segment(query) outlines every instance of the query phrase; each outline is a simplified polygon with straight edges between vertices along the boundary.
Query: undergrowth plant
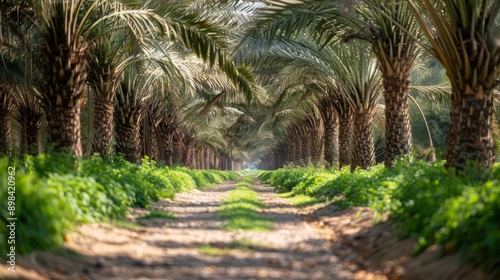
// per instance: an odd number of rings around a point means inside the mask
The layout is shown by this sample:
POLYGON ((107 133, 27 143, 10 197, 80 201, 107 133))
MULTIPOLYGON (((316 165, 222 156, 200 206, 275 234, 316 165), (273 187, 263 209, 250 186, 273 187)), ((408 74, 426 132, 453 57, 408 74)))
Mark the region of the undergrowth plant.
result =
POLYGON ((223 203, 217 211, 218 214, 223 218, 228 222, 224 225, 224 229, 231 230, 267 231, 270 230, 270 222, 257 211, 264 208, 264 206, 260 201, 257 193, 249 188, 254 180, 253 178, 247 177, 243 177, 241 181, 237 183, 237 188, 229 192, 223 203))
MULTIPOLYGON (((22 160, 13 160, 6 157, 0 159, 0 170, 7 170, 8 166, 16 166, 16 190, 15 194, 16 212, 16 249, 18 253, 27 253, 36 250, 44 250, 62 244, 66 233, 72 230, 73 226, 80 223, 107 221, 113 221, 124 217, 129 207, 150 208, 150 202, 165 198, 173 198, 176 192, 187 191, 227 180, 235 180, 238 176, 237 172, 215 171, 200 171, 181 167, 170 169, 146 158, 139 165, 130 163, 119 155, 105 160, 98 156, 94 156, 87 159, 76 159, 64 153, 50 153, 36 156, 27 156, 22 160)), ((8 195, 7 186, 7 172, 0 172, 0 240, 7 240, 8 195)), ((7 242, 0 242, 0 259, 5 259, 8 247, 7 242)), ((155 215, 162 214, 151 212, 155 215)))
POLYGON ((415 254, 434 244, 440 244, 444 253, 460 251, 470 260, 489 271, 500 273, 500 230, 500 169, 500 165, 496 164, 491 172, 484 173, 478 172, 458 175, 452 170, 446 170, 443 162, 429 163, 422 161, 409 162, 402 160, 395 163, 391 170, 378 165, 366 170, 357 170, 351 173, 348 166, 341 170, 327 170, 308 168, 284 168, 274 171, 265 171, 260 173, 259 178, 264 182, 275 186, 282 192, 286 192, 296 196, 304 195, 331 200, 338 205, 345 208, 351 206, 367 206, 374 209, 377 217, 390 212, 390 217, 394 222, 400 237, 415 237, 419 241, 415 254))

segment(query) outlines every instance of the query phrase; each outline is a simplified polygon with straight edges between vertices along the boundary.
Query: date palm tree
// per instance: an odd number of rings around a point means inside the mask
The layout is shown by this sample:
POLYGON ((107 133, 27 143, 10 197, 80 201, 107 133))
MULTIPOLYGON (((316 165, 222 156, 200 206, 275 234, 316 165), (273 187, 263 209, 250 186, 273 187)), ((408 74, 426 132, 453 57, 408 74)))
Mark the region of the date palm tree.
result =
POLYGON ((8 155, 9 157, 12 153, 12 126, 13 94, 18 84, 24 81, 24 65, 23 61, 24 55, 21 41, 24 25, 21 24, 23 19, 16 17, 16 4, 12 1, 2 1, 0 8, 0 101, 0 132, 0 156, 8 155))
MULTIPOLYGON (((324 84, 329 94, 337 103, 337 109, 340 114, 341 125, 346 125, 346 130, 341 126, 340 131, 349 133, 349 125, 354 124, 352 142, 353 146, 351 167, 359 166, 365 168, 374 164, 374 149, 372 129, 375 111, 382 89, 381 78, 377 69, 376 57, 368 51, 369 44, 343 44, 337 41, 323 46, 316 41, 311 34, 305 33, 293 39, 280 38, 275 40, 268 50, 263 50, 259 52, 272 54, 288 61, 288 67, 300 69, 289 76, 288 80, 297 81, 307 68, 310 72, 314 72, 317 80, 324 84)), ((342 134, 342 141, 338 144, 347 145, 350 137, 342 134)), ((280 84, 286 87, 287 83, 280 80, 280 84)), ((343 165, 348 157, 343 156, 343 165)))
POLYGON ((442 1, 424 0, 410 0, 409 4, 428 42, 426 49, 431 52, 446 70, 452 87, 450 116, 451 120, 449 143, 446 158, 446 166, 462 170, 466 169, 468 164, 473 161, 485 168, 491 168, 494 161, 493 112, 494 89, 497 84, 500 71, 500 9, 500 2, 495 0, 468 1, 464 0, 446 0, 442 1))
POLYGON ((418 55, 418 46, 417 42, 421 33, 417 23, 409 8, 407 1, 384 0, 367 0, 353 6, 361 20, 347 17, 353 28, 360 30, 355 33, 348 34, 344 39, 348 40, 354 38, 365 40, 370 44, 378 59, 384 87, 385 121, 385 163, 388 167, 392 166, 394 160, 402 156, 407 155, 412 152, 412 137, 408 103, 408 96, 410 89, 410 76, 412 68, 418 55))
MULTIPOLYGON (((150 34, 149 38, 144 38, 141 33, 136 34, 127 30, 120 32, 114 32, 105 38, 98 31, 95 35, 96 39, 90 50, 90 80, 96 97, 95 102, 95 122, 94 150, 104 155, 110 152, 113 130, 113 101, 120 79, 120 74, 131 59, 125 55, 131 49, 136 48, 140 45, 159 46, 167 44, 174 44, 181 48, 186 48, 210 65, 210 67, 217 65, 219 70, 223 73, 241 90, 250 98, 252 94, 253 81, 245 68, 236 66, 226 53, 227 43, 227 28, 232 27, 225 22, 232 21, 233 26, 241 16, 235 16, 236 13, 228 10, 228 3, 222 4, 203 1, 143 1, 140 6, 141 9, 153 10, 163 18, 160 25, 167 37, 150 34)), ((101 29, 109 30, 109 23, 104 22, 101 29)), ((123 26, 127 27, 126 22, 123 26)))
MULTIPOLYGON (((292 37, 302 33, 306 29, 311 30, 319 44, 328 44, 332 38, 343 37, 347 41, 354 39, 360 39, 368 42, 379 61, 379 65, 382 75, 385 92, 384 96, 386 107, 386 144, 385 161, 387 166, 391 166, 394 159, 410 153, 412 149, 412 139, 408 105, 409 81, 410 73, 415 59, 418 54, 417 41, 420 35, 418 25, 408 6, 406 1, 386 0, 340 1, 336 0, 298 1, 277 0, 271 1, 271 5, 261 11, 254 26, 257 31, 252 31, 248 34, 259 33, 270 42, 281 36, 292 37)), ((249 41, 247 37, 242 40, 242 45, 246 45, 249 41)))
POLYGON ((13 96, 18 85, 24 82, 24 64, 23 59, 19 50, 11 49, 6 50, 0 45, 0 55, 2 62, 0 65, 0 131, 3 131, 0 135, 0 155, 11 155, 12 151, 12 115, 14 103, 13 96))
POLYGON ((33 22, 42 34, 45 48, 45 67, 44 72, 47 88, 42 94, 42 100, 46 109, 48 128, 49 140, 54 146, 55 150, 67 149, 76 156, 82 156, 80 117, 80 111, 83 104, 83 98, 86 87, 88 49, 92 41, 90 40, 92 32, 103 22, 111 19, 115 22, 122 20, 126 21, 128 27, 132 29, 137 33, 144 33, 153 32, 156 23, 160 22, 161 18, 149 10, 143 9, 134 10, 119 1, 89 0, 61 1, 42 0, 40 1, 27 1, 34 11, 33 22))
MULTIPOLYGON (((130 30, 140 38, 147 38, 158 39, 158 33, 164 33, 170 40, 182 42, 191 47, 194 52, 212 65, 216 65, 231 77, 231 81, 238 85, 249 97, 251 93, 251 76, 247 70, 237 67, 224 52, 224 36, 218 34, 217 29, 206 20, 197 16, 195 12, 186 13, 179 8, 179 1, 170 1, 166 3, 155 1, 142 1, 124 2, 116 0, 86 0, 64 1, 45 0, 23 1, 23 5, 28 5, 33 14, 31 18, 43 35, 45 47, 45 78, 47 82, 47 90, 42 93, 47 115, 49 138, 56 150, 65 148, 77 156, 82 156, 80 133, 80 112, 86 84, 88 55, 89 48, 103 36, 107 36, 106 32, 100 36, 93 36, 98 29, 102 30, 102 23, 107 26, 107 32, 113 32, 115 27, 124 27, 130 30)), ((111 133, 104 133, 107 137, 111 133)))
MULTIPOLYGON (((169 83, 183 83, 184 77, 189 77, 189 70, 182 71, 180 62, 175 62, 165 57, 163 66, 149 61, 138 62, 130 65, 125 68, 118 92, 115 96, 115 100, 116 140, 116 152, 124 154, 126 159, 132 162, 139 163, 142 156, 142 144, 140 134, 141 122, 148 100, 155 94, 165 94, 169 83), (163 67, 166 65, 170 67, 163 67)), ((162 60, 156 57, 156 61, 162 60)))

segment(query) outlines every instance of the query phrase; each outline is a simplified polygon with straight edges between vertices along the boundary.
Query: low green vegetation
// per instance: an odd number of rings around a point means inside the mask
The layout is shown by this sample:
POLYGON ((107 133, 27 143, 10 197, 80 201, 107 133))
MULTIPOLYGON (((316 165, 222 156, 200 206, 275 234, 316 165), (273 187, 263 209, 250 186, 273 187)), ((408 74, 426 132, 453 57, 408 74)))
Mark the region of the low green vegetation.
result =
POLYGON ((111 220, 110 223, 111 224, 116 227, 123 228, 131 230, 139 230, 143 227, 139 224, 121 219, 119 220, 111 220))
POLYGON ((300 207, 304 207, 321 203, 325 201, 325 199, 321 199, 314 197, 302 194, 295 194, 291 192, 287 192, 289 193, 283 193, 278 195, 294 205, 300 207))
POLYGON ((155 211, 151 211, 147 214, 143 216, 138 217, 138 219, 153 219, 157 218, 164 219, 175 219, 175 214, 173 213, 167 212, 160 210, 153 210, 155 211))
POLYGON ((378 215, 389 212, 402 238, 412 236, 420 240, 415 254, 434 244, 441 244, 444 252, 461 251, 469 260, 490 271, 499 272, 500 236, 500 165, 496 164, 492 172, 487 174, 479 173, 470 173, 465 176, 458 176, 444 168, 443 162, 431 164, 421 161, 411 162, 400 161, 391 169, 386 169, 381 165, 365 170, 358 170, 351 173, 348 167, 341 170, 333 170, 318 168, 287 168, 260 173, 260 179, 277 187, 280 191, 298 195, 313 196, 320 199, 329 199, 341 207, 358 206, 368 206, 374 209, 378 215))
POLYGON ((200 252, 206 255, 213 256, 223 256, 231 254, 232 252, 239 251, 249 252, 250 251, 257 247, 264 248, 268 245, 263 243, 247 238, 240 239, 234 240, 226 246, 203 245, 198 248, 200 252))
POLYGON ((248 186, 252 186, 248 177, 244 177, 237 185, 236 189, 229 192, 223 203, 217 212, 221 217, 227 220, 224 228, 228 230, 267 231, 271 229, 270 222, 257 212, 259 209, 263 209, 264 205, 260 201, 256 192, 249 189, 248 186))
POLYGON ((233 250, 229 248, 221 247, 221 248, 210 245, 204 245, 202 246, 201 246, 197 249, 201 252, 200 253, 210 256, 222 256, 229 255, 233 250))
MULTIPOLYGON (((141 164, 133 164, 120 157, 105 160, 97 156, 82 160, 78 160, 66 154, 53 154, 27 156, 22 160, 15 160, 5 157, 0 159, 0 170, 7 170, 8 166, 15 167, 15 194, 16 240, 16 251, 21 254, 36 250, 43 250, 63 244, 63 235, 72 229, 75 224, 104 221, 114 221, 123 219, 129 207, 150 208, 150 202, 165 198, 173 198, 176 192, 188 191, 194 188, 200 188, 227 180, 233 180, 239 175, 235 172, 209 171, 198 171, 180 167, 171 169, 144 158, 141 164)), ((0 240, 7 240, 7 218, 9 214, 7 179, 7 172, 0 172, 0 209, 0 240)), ((8 246, 7 242, 0 242, 0 259, 5 257, 8 246)), ((172 218, 169 214, 152 211, 150 217, 172 218)))

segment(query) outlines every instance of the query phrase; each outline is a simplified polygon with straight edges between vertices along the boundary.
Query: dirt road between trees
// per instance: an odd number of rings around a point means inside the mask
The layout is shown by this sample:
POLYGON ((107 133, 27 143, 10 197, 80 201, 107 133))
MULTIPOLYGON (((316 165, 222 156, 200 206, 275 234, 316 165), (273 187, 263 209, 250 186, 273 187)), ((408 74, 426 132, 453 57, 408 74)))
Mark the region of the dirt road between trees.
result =
MULTIPOLYGON (((27 279, 354 279, 353 274, 342 266, 339 259, 331 251, 329 242, 306 222, 302 221, 297 209, 275 194, 271 188, 256 184, 250 188, 257 192, 265 208, 262 212, 263 216, 272 222, 272 230, 263 232, 241 231, 230 231, 222 229, 224 222, 216 212, 229 190, 235 189, 235 183, 225 183, 206 190, 177 194, 174 200, 163 200, 153 204, 153 209, 159 209, 173 213, 176 219, 157 218, 138 221, 143 226, 138 229, 123 228, 106 224, 81 225, 77 232, 69 236, 65 246, 79 254, 74 254, 70 251, 60 251, 52 253, 36 253, 22 258, 18 276, 24 275, 27 279)), ((140 209, 132 209, 129 219, 134 220, 148 211, 140 209)))
MULTIPOLYGON (((260 210, 260 214, 271 222, 271 230, 262 232, 246 231, 232 231, 223 229, 224 221, 216 212, 230 190, 237 188, 235 182, 228 182, 202 191, 198 190, 177 194, 174 200, 162 200, 153 204, 151 210, 161 210, 172 213, 175 218, 137 219, 150 211, 142 209, 131 209, 128 220, 139 223, 140 227, 133 227, 129 225, 93 224, 79 226, 76 232, 67 236, 64 248, 50 252, 32 253, 20 258, 16 274, 8 273, 5 265, 1 266, 0 279, 156 279, 355 279, 388 279, 383 275, 384 263, 378 263, 379 271, 370 268, 369 259, 360 259, 360 252, 351 248, 367 247, 373 256, 378 250, 371 247, 370 242, 346 245, 350 240, 340 237, 351 235, 353 244, 360 238, 376 239, 363 232, 365 236, 357 237, 356 233, 373 226, 370 216, 365 214, 364 209, 350 210, 342 215, 329 213, 330 208, 326 207, 313 213, 308 209, 297 208, 277 195, 271 187, 257 184, 249 188, 254 190, 265 207, 260 210), (354 218, 360 221, 357 227, 354 218)), ((391 264, 389 271, 393 279, 420 279, 404 273, 404 268, 391 264)), ((375 234, 387 236, 383 230, 375 234)))

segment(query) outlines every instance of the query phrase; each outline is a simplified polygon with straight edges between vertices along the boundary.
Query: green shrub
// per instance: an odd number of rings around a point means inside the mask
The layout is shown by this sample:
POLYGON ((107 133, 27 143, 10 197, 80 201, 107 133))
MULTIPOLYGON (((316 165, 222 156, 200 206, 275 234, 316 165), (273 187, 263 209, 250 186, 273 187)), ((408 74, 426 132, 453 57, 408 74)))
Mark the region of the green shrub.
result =
POLYGON ((192 177, 196 184, 196 187, 200 189, 203 188, 209 187, 212 185, 206 178, 202 172, 198 170, 193 170, 183 167, 176 167, 172 169, 178 171, 180 171, 186 173, 192 177))
MULTIPOLYGON (((163 198, 172 198, 176 192, 189 190, 222 181, 222 175, 205 171, 195 171, 184 168, 176 171, 164 166, 160 166, 147 158, 143 159, 140 165, 133 164, 118 156, 105 160, 97 155, 82 161, 65 154, 53 153, 36 156, 26 156, 23 161, 13 162, 6 158, 0 158, 0 168, 7 171, 7 166, 16 166, 16 239, 18 253, 25 253, 35 250, 42 250, 62 244, 64 235, 76 223, 92 222, 122 218, 130 206, 149 208, 149 202, 163 198)), ((0 237, 6 241, 7 203, 7 186, 1 183, 0 204, 1 217, 0 222, 0 237)), ((0 248, 3 257, 7 249, 6 242, 0 242, 0 248)), ((7 182, 6 173, 0 173, 1 182, 7 182)), ((229 178, 233 173, 219 172, 229 178)))
POLYGON ((221 176, 214 172, 205 170, 200 170, 200 172, 204 175, 208 182, 213 183, 219 184, 223 182, 224 180, 221 176))
POLYGON ((262 172, 259 177, 263 180, 278 187, 281 191, 288 191, 297 196, 304 195, 329 198, 342 207, 357 206, 368 206, 376 210, 377 217, 388 211, 402 237, 414 236, 419 240, 419 246, 415 252, 419 252, 433 244, 442 244, 446 251, 460 250, 470 259, 490 271, 500 272, 498 269, 500 250, 500 226, 500 163, 495 164, 491 173, 470 172, 465 176, 456 176, 455 172, 446 170, 443 161, 431 164, 421 161, 410 162, 401 160, 395 163, 394 168, 386 169, 381 164, 365 170, 357 170, 351 173, 348 167, 336 171, 326 170, 315 170, 311 168, 285 168, 270 172, 262 172))
POLYGON ((189 191, 196 188, 196 184, 192 177, 187 174, 187 173, 179 171, 172 170, 168 170, 168 168, 166 168, 167 172, 165 174, 168 178, 176 191, 177 192, 189 191))
POLYGON ((71 209, 71 213, 75 217, 75 221, 81 223, 101 221, 111 217, 111 218, 116 217, 121 213, 121 209, 117 209, 112 200, 107 197, 103 186, 95 181, 94 177, 84 178, 76 176, 72 174, 66 174, 62 175, 56 174, 50 174, 45 183, 40 186, 40 188, 54 190, 63 195, 66 203, 71 209))
POLYGON ((270 222, 261 215, 261 214, 256 211, 265 207, 260 201, 256 192, 251 190, 246 187, 237 187, 236 189, 229 192, 227 197, 224 199, 224 203, 220 206, 217 212, 221 217, 227 220, 227 224, 223 227, 228 230, 237 230, 260 231, 267 231, 271 229, 270 222))
POLYGON ((223 181, 233 181, 237 180, 240 176, 237 171, 232 171, 212 170, 208 170, 208 172, 212 173, 217 175, 223 179, 223 181))
MULTIPOLYGON (((34 250, 42 250, 63 244, 63 238, 65 233, 72 229, 75 219, 72 209, 65 199, 62 193, 54 189, 43 187, 43 182, 32 172, 27 173, 22 169, 16 168, 15 185, 15 214, 16 236, 15 243, 17 254, 27 253, 34 250)), ((13 245, 5 242, 9 233, 6 224, 11 223, 7 219, 8 215, 7 200, 8 191, 7 184, 1 183, 0 188, 0 237, 2 241, 0 244, 0 258, 5 259, 7 252, 7 248, 13 245)), ((0 170, 7 170, 7 166, 18 166, 17 162, 10 162, 6 157, 0 160, 0 170)), ((0 178, 1 182, 7 182, 7 172, 0 172, 0 178)))

